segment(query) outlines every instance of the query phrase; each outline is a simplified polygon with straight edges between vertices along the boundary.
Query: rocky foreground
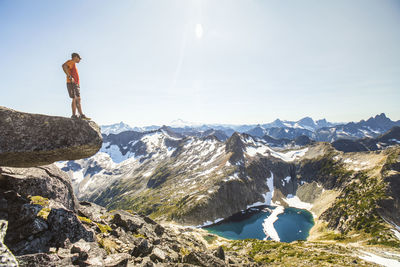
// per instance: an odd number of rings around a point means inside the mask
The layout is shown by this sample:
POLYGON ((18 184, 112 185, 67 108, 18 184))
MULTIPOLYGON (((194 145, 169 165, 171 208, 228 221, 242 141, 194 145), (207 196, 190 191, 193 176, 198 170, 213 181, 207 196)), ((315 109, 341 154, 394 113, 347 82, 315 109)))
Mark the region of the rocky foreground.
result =
MULTIPOLYGON (((8 215, 9 228, 2 227, 2 236, 6 230, 4 242, 16 257, 17 262, 13 260, 12 256, 9 252, 2 254, 0 262, 10 266, 16 266, 18 261, 20 266, 70 266, 75 265, 86 266, 225 266, 225 257, 223 249, 208 250, 205 244, 185 229, 173 228, 166 228, 146 217, 126 211, 117 211, 107 212, 104 208, 88 202, 81 202, 76 212, 67 208, 60 202, 38 196, 23 197, 14 191, 2 191, 0 192, 1 212, 8 215)), ((229 261, 244 266, 251 266, 248 259, 236 258, 229 261)), ((5 220, 3 215, 3 225, 5 220)))
POLYGON ((11 177, 10 172, 14 174, 22 169, 0 167, 1 186, 0 193, 0 207, 1 243, 0 265, 5 266, 63 266, 247 266, 284 265, 292 262, 299 266, 306 266, 333 263, 337 265, 372 266, 354 256, 351 250, 343 247, 318 243, 297 242, 290 244, 259 240, 231 241, 210 234, 203 230, 184 227, 177 225, 162 225, 145 216, 130 211, 118 210, 108 212, 105 208, 89 202, 71 202, 69 190, 60 190, 59 180, 66 178, 63 173, 58 171, 53 165, 43 167, 30 168, 32 177, 11 177), (37 189, 47 187, 47 196, 53 196, 51 199, 32 194, 38 193, 14 185, 21 180, 37 189), (47 176, 42 173, 43 168, 48 170, 47 176), (9 188, 15 186, 13 190, 9 188))

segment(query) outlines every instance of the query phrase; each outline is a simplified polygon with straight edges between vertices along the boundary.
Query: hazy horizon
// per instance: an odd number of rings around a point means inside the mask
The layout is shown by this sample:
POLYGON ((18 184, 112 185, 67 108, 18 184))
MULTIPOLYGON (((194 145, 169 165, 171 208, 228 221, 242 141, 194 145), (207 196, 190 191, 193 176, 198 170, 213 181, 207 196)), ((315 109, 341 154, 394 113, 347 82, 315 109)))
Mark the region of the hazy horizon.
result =
MULTIPOLYGON (((225 123, 199 122, 189 121, 183 120, 179 118, 174 120, 169 121, 168 123, 162 124, 154 124, 136 125, 132 125, 126 122, 122 121, 116 121, 112 123, 106 124, 101 124, 101 126, 110 126, 122 123, 126 124, 131 127, 143 127, 160 126, 160 127, 164 125, 167 126, 174 126, 174 122, 176 126, 180 124, 189 126, 191 125, 195 126, 210 125, 232 126, 251 125, 261 125, 271 123, 278 119, 282 121, 282 122, 291 121, 289 122, 294 122, 298 121, 307 117, 311 118, 315 123, 316 121, 325 119, 327 118, 324 118, 316 119, 309 116, 306 116, 301 118, 297 120, 289 120, 278 118, 275 119, 271 121, 267 121, 258 123, 237 123, 239 124, 231 123, 225 123)), ((326 120, 327 122, 335 124, 344 124, 348 123, 353 122, 357 123, 363 120, 366 121, 371 118, 373 118, 382 114, 382 113, 371 116, 367 118, 363 118, 357 121, 332 121, 326 120)), ((395 122, 400 120, 394 120, 385 114, 385 116, 395 122)))
POLYGON ((329 122, 359 121, 383 113, 394 121, 400 120, 400 1, 392 0, 285 1, 237 0, 175 0, 100 1, 0 0, 0 28, 2 59, 0 66, 0 105, 21 111, 71 117, 70 105, 61 64, 68 60, 72 52, 79 52, 83 59, 78 65, 81 82, 83 112, 102 126, 122 121, 132 126, 165 125, 178 118, 195 123, 222 124, 261 124, 271 122, 276 119, 295 121, 307 116, 317 120, 325 118, 329 122))

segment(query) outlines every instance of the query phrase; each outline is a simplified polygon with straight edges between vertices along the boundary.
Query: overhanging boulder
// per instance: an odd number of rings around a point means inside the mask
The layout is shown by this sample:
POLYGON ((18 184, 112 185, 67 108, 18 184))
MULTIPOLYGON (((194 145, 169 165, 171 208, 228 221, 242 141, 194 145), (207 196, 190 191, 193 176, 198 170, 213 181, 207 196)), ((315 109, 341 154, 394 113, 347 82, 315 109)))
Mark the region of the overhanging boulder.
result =
POLYGON ((102 138, 99 126, 95 122, 68 118, 26 113, 20 112, 0 106, 0 166, 19 167, 32 167, 50 164, 57 161, 66 160, 75 160, 89 157, 98 152, 102 144, 102 138))

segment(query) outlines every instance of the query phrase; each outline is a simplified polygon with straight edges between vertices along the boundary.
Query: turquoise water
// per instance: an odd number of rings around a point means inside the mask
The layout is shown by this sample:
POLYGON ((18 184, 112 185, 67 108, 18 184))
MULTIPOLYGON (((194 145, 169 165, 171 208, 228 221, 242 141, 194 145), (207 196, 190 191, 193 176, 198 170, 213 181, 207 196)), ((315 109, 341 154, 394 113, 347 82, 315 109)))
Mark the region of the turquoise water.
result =
MULTIPOLYGON (((263 230, 263 221, 272 213, 264 209, 254 210, 252 208, 249 215, 249 211, 239 214, 237 214, 230 218, 212 226, 203 227, 208 231, 226 238, 235 240, 242 239, 253 238, 263 240, 266 236, 263 230)), ((311 213, 306 210, 299 209, 289 207, 291 208, 285 208, 284 213, 278 215, 278 220, 274 223, 274 227, 280 238, 280 242, 291 242, 297 240, 306 240, 310 230, 314 224, 313 217, 311 213)), ((273 209, 273 206, 268 208, 273 209)))

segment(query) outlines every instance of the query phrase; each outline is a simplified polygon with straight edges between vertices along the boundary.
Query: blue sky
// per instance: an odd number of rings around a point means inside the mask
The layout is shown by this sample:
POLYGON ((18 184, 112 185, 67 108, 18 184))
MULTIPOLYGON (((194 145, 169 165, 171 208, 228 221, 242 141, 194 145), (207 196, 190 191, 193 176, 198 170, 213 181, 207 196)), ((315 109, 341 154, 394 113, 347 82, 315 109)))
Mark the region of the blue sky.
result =
POLYGON ((400 1, 376 0, 297 1, 237 0, 186 0, 86 1, 0 0, 0 105, 22 111, 70 117, 70 105, 61 64, 67 60, 74 51, 80 53, 83 59, 78 65, 81 81, 81 93, 84 112, 101 125, 122 121, 133 125, 167 124, 178 118, 188 121, 206 123, 265 123, 276 119, 297 120, 305 116, 332 121, 357 121, 384 112, 393 120, 400 120, 400 1))

